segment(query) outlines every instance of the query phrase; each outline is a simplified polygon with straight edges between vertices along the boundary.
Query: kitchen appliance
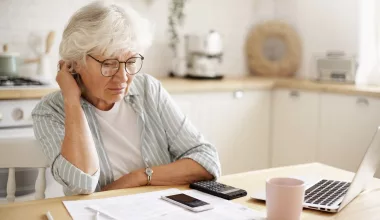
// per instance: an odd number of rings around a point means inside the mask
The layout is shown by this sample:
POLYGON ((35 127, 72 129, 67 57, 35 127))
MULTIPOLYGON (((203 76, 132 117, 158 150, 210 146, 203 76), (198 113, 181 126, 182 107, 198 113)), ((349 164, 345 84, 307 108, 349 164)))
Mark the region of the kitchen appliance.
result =
POLYGON ((350 83, 354 83, 357 69, 357 62, 355 56, 346 56, 344 52, 340 51, 334 51, 332 52, 327 52, 325 56, 315 56, 315 65, 317 74, 315 79, 318 81, 329 82, 350 83))
POLYGON ((32 79, 27 78, 23 77, 2 76, 1 76, 0 77, 0 88, 6 88, 4 87, 10 88, 16 86, 16 87, 23 86, 40 86, 45 85, 45 83, 32 79))
MULTIPOLYGON (((15 144, 22 138, 28 138, 32 140, 34 139, 34 135, 32 127, 32 123, 31 112, 34 107, 40 100, 0 100, 0 148, 6 148, 11 146, 4 143, 12 139, 15 144)), ((37 169, 27 168, 16 168, 15 176, 16 182, 16 196, 19 196, 33 193, 35 189, 35 183, 37 176, 37 169)), ((0 197, 6 197, 6 189, 8 177, 8 169, 4 168, 0 170, 0 197)), ((8 155, 0 155, 0 161, 2 157, 6 157, 8 155)))
MULTIPOLYGON (((26 152, 34 146, 25 145, 26 140, 35 140, 33 129, 33 123, 31 115, 32 110, 40 100, 38 99, 18 99, 16 100, 0 100, 0 147, 3 151, 1 152, 7 152, 6 148, 14 147, 26 149, 26 152)), ((34 199, 35 184, 38 170, 33 168, 16 168, 15 176, 16 182, 16 192, 17 200, 25 200, 34 199)), ((47 87, 43 83, 36 80, 26 78, 9 76, 0 76, 0 93, 3 91, 9 91, 13 89, 19 89, 26 90, 30 89, 31 93, 33 88, 38 88, 47 87)), ((54 182, 49 169, 47 169, 46 177, 47 179, 47 193, 46 197, 51 197, 63 195, 61 186, 54 182)), ((0 203, 5 201, 7 181, 8 179, 8 169, 2 168, 0 171, 0 203)), ((3 157, 9 157, 6 153, 2 153, 0 156, 0 161, 3 161, 3 157)), ((20 158, 13 158, 16 160, 20 158)))
POLYGON ((211 30, 205 35, 186 35, 186 50, 187 72, 186 78, 209 79, 219 79, 223 77, 219 70, 222 60, 223 56, 223 52, 222 37, 217 31, 211 30))

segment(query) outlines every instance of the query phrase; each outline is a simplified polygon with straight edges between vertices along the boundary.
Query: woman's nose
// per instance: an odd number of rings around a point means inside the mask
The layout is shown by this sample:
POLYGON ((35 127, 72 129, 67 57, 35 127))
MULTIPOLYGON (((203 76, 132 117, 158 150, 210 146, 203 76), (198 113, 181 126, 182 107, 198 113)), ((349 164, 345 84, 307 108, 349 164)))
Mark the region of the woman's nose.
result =
POLYGON ((120 63, 120 66, 118 71, 115 75, 115 78, 116 76, 119 80, 120 78, 120 81, 126 82, 128 79, 128 75, 129 77, 127 70, 126 72, 125 63, 120 63))

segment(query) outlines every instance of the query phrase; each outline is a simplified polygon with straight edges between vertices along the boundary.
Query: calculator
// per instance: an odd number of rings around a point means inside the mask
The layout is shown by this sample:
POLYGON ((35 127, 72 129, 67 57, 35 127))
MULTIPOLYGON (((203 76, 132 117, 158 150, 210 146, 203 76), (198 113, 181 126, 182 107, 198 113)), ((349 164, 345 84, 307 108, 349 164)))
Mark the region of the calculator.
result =
POLYGON ((227 200, 230 200, 246 196, 247 194, 248 193, 244 190, 230 186, 220 183, 213 181, 199 181, 201 182, 190 183, 190 188, 198 190, 227 200))

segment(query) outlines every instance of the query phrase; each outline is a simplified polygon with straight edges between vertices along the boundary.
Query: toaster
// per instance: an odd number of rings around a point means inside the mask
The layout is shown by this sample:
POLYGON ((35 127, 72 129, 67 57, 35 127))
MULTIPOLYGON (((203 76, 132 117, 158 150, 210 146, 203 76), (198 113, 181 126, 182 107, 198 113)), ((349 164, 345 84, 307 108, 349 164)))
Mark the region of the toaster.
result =
POLYGON ((317 74, 317 81, 331 82, 350 83, 354 83, 357 69, 357 59, 353 56, 347 56, 342 52, 329 52, 324 56, 315 56, 315 63, 317 74))

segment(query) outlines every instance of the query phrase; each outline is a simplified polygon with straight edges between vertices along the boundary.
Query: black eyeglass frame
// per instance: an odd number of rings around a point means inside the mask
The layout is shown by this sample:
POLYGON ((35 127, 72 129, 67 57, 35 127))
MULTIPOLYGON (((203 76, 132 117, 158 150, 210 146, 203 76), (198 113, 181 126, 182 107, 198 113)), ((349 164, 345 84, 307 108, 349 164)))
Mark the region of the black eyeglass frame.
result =
POLYGON ((136 55, 132 57, 131 57, 124 62, 122 62, 116 59, 106 59, 102 61, 99 60, 95 58, 89 54, 86 54, 90 57, 96 61, 101 64, 100 67, 100 72, 102 76, 107 77, 112 77, 118 72, 120 68, 120 64, 124 63, 125 65, 125 70, 128 74, 129 75, 135 75, 142 69, 144 58, 145 57, 140 54, 137 55, 140 57, 136 57, 136 55), (102 72, 103 63, 107 62, 105 61, 109 61, 111 60, 115 60, 119 62, 118 68, 116 72, 113 75, 109 76, 105 76, 102 72), (136 73, 131 74, 127 69, 127 65, 128 61, 132 59, 137 59, 135 58, 140 58, 141 60, 141 64, 140 69, 136 71, 136 73))

